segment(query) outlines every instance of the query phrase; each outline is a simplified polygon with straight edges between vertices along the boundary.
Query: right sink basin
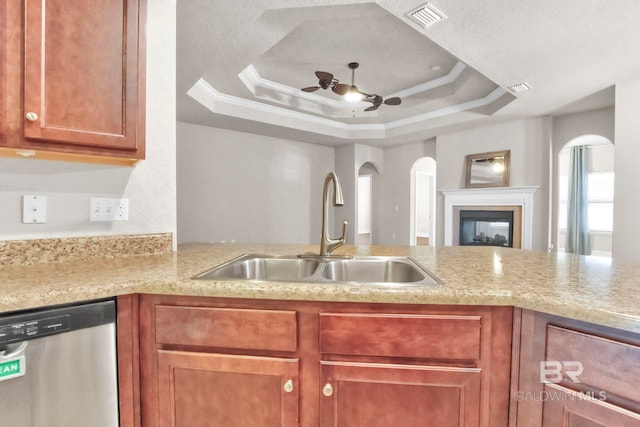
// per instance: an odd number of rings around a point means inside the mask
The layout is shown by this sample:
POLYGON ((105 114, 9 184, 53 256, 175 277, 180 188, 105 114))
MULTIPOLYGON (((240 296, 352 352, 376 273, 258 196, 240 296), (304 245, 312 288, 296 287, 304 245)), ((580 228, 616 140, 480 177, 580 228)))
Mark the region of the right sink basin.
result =
POLYGON ((348 282, 387 283, 409 284, 413 283, 423 285, 427 284, 436 285, 440 283, 429 273, 409 258, 401 257, 360 257, 349 259, 327 261, 323 267, 321 273, 322 277, 333 281, 348 282))

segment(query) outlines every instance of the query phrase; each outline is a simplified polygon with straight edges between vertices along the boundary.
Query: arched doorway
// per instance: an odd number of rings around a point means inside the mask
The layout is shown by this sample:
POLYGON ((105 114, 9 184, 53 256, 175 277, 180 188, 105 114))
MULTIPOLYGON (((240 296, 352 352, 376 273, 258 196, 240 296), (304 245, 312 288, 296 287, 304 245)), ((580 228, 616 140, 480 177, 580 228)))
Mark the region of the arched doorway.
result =
POLYGON ((358 172, 357 191, 357 216, 356 245, 371 245, 373 241, 374 227, 374 212, 373 205, 374 183, 374 177, 378 172, 377 168, 370 162, 366 162, 360 168, 358 172))
POLYGON ((614 191, 614 144, 608 139, 598 135, 582 135, 567 142, 558 154, 558 190, 557 245, 558 251, 574 252, 589 255, 611 257, 612 252, 614 191), (578 156, 582 156, 582 172, 578 172, 581 168, 572 167, 571 163, 576 164, 578 156), (579 234, 582 243, 576 244, 573 236, 579 234), (576 194, 581 195, 582 203, 574 202, 576 194), (582 173, 582 179, 575 174, 582 173), (577 185, 580 180, 583 184, 577 185))
POLYGON ((424 157, 416 160, 411 169, 410 223, 410 245, 424 245, 435 246, 436 202, 435 192, 436 186, 436 161, 430 157, 424 157))

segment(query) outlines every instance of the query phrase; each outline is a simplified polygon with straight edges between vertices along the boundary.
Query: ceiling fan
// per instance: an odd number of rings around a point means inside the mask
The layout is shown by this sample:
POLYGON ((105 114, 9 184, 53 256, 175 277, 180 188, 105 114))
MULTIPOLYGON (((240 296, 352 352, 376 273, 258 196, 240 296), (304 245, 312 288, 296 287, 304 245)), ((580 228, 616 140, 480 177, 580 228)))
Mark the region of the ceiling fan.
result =
POLYGON ((300 89, 306 92, 313 92, 319 89, 330 89, 335 93, 345 97, 348 101, 356 102, 361 100, 374 104, 363 111, 373 111, 378 109, 382 104, 389 105, 398 105, 402 103, 400 97, 395 97, 384 99, 381 95, 365 93, 361 91, 355 86, 354 81, 355 70, 359 67, 359 63, 353 62, 347 65, 352 71, 352 80, 351 85, 341 83, 330 73, 322 71, 316 71, 315 74, 319 79, 318 86, 313 86, 300 89))

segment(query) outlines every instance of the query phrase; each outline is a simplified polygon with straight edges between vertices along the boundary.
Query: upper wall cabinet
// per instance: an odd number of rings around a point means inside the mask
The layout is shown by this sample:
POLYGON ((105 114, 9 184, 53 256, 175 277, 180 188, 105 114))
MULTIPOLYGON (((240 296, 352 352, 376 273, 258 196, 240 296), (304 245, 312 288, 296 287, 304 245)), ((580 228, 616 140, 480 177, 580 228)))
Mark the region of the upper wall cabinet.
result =
POLYGON ((145 156, 145 32, 146 0, 85 0, 70 2, 66 0, 7 0, 2 12, 3 42, 2 91, 2 154, 42 158, 120 164, 134 164, 145 156))

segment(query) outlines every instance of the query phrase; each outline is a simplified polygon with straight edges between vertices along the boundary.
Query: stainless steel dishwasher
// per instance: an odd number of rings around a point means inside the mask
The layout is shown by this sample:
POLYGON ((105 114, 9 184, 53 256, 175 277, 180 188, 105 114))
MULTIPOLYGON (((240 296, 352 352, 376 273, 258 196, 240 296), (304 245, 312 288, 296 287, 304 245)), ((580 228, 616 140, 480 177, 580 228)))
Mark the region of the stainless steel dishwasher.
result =
POLYGON ((0 315, 0 425, 19 427, 114 427, 119 426, 115 319, 116 315, 115 301, 111 300, 0 315))

